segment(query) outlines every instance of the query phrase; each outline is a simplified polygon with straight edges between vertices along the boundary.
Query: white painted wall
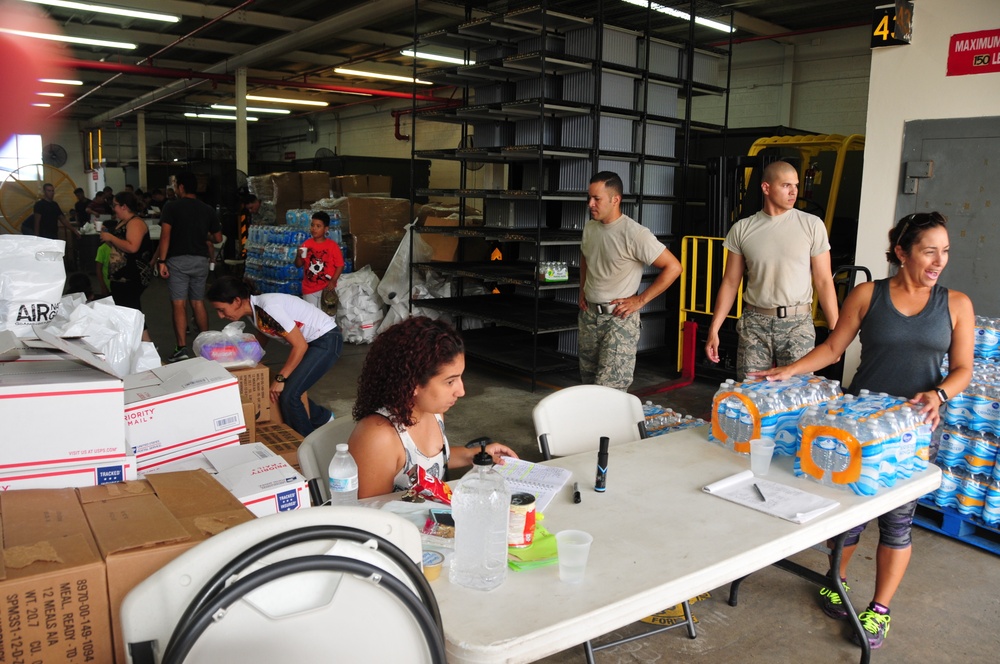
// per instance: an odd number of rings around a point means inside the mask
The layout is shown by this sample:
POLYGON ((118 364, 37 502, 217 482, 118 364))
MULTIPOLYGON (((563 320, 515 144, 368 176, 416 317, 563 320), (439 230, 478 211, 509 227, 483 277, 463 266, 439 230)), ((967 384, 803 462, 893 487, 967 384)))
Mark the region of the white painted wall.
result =
MULTIPOLYGON (((995 0, 920 0, 915 6, 912 43, 908 45, 875 49, 872 56, 864 166, 857 246, 857 263, 870 267, 875 278, 887 277, 887 264, 884 257, 887 233, 894 223, 895 206, 899 185, 904 122, 918 120, 992 116, 1000 115, 1000 73, 946 77, 946 66, 950 38, 953 34, 1000 28, 1000 3, 995 0)), ((859 362, 860 348, 857 343, 848 350, 845 361, 845 377, 854 373, 859 362)))

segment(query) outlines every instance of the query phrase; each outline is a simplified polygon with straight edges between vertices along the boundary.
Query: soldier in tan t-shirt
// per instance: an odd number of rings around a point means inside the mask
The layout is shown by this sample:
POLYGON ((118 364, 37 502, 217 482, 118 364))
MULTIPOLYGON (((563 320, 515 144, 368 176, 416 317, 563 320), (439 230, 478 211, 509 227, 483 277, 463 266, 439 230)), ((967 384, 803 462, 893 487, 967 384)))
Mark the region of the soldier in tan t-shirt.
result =
POLYGON ((596 174, 591 180, 587 198, 592 219, 585 225, 581 247, 580 283, 578 326, 578 352, 582 382, 607 386, 626 391, 632 382, 640 328, 639 309, 668 288, 681 273, 680 263, 649 230, 620 212, 624 184, 616 174, 606 171, 596 174), (661 271, 645 291, 637 294, 645 264, 657 267, 661 271))
POLYGON ((730 231, 723 243, 729 254, 722 282, 718 292, 705 350, 710 361, 718 363, 719 330, 735 301, 740 282, 747 273, 742 317, 738 323, 737 380, 743 380, 748 372, 789 364, 808 353, 815 346, 815 331, 812 318, 813 285, 831 331, 835 327, 838 317, 837 299, 832 276, 828 238, 822 220, 795 208, 798 190, 798 174, 793 166, 782 160, 765 167, 761 186, 764 196, 763 210, 750 217, 740 220, 730 231))

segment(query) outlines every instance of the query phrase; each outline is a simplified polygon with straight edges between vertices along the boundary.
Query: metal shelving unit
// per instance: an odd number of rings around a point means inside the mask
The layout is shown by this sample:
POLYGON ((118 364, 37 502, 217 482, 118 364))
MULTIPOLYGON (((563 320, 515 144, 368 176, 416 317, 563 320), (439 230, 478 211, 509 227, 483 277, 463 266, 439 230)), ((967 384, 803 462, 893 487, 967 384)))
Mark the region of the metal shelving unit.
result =
MULTIPOLYGON (((463 88, 462 105, 415 113, 414 133, 422 122, 456 123, 462 127, 466 147, 414 151, 414 158, 477 162, 505 169, 505 187, 467 188, 464 168, 458 188, 418 189, 417 195, 459 199, 462 212, 458 227, 419 227, 418 232, 484 239, 502 248, 503 260, 486 262, 462 260, 456 263, 416 263, 415 269, 433 269, 453 279, 458 296, 420 301, 420 306, 484 322, 485 328, 465 332, 470 356, 530 375, 533 383, 541 373, 575 369, 579 248, 587 216, 586 191, 590 176, 601 169, 617 171, 627 185, 622 211, 648 227, 669 246, 674 239, 673 224, 693 202, 684 195, 683 172, 704 166, 689 160, 683 138, 691 132, 722 132, 722 127, 691 120, 691 98, 703 94, 724 94, 727 90, 693 76, 699 59, 720 57, 723 52, 651 37, 654 11, 646 11, 645 26, 639 30, 611 27, 612 21, 574 16, 569 2, 550 0, 535 6, 462 23, 451 29, 415 36, 415 45, 440 44, 466 49, 476 63, 418 74, 421 79, 463 88), (541 284, 535 277, 538 260, 564 260, 572 266, 569 282, 541 284), (475 225, 465 218, 466 201, 482 201, 483 223, 475 225), (468 283, 489 294, 462 295, 468 283)), ((652 343, 667 346, 663 329, 669 324, 664 295, 642 310, 654 329, 652 343)))

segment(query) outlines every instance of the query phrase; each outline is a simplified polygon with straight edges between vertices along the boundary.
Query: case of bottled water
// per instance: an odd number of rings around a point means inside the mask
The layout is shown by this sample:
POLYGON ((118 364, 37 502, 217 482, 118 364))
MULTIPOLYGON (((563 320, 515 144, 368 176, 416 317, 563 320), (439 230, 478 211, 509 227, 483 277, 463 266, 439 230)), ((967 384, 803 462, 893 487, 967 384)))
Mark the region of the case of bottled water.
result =
POLYGON ((643 410, 645 417, 645 426, 648 437, 663 435, 684 429, 697 427, 706 424, 704 420, 688 415, 684 415, 668 408, 654 404, 650 401, 646 401, 643 405, 643 410))
POLYGON ((794 465, 794 473, 828 485, 846 488, 860 495, 874 495, 882 488, 893 487, 898 479, 904 479, 927 467, 932 432, 919 413, 919 409, 905 399, 881 393, 874 394, 862 389, 859 396, 847 395, 816 408, 809 408, 800 417, 798 423, 799 443, 794 465))
POLYGON ((775 441, 775 454, 790 456, 796 453, 798 438, 797 424, 799 416, 810 406, 822 404, 841 395, 840 382, 809 374, 782 381, 751 380, 738 384, 731 380, 721 384, 713 399, 712 420, 709 438, 731 450, 741 454, 749 454, 749 440, 768 436, 775 441))
POLYGON ((302 268, 295 267, 294 262, 299 246, 309 237, 309 233, 296 225, 301 219, 301 212, 307 212, 311 216, 311 210, 289 210, 285 218, 291 223, 281 226, 251 225, 248 232, 247 256, 244 268, 246 277, 253 279, 262 293, 282 293, 301 296, 302 268))

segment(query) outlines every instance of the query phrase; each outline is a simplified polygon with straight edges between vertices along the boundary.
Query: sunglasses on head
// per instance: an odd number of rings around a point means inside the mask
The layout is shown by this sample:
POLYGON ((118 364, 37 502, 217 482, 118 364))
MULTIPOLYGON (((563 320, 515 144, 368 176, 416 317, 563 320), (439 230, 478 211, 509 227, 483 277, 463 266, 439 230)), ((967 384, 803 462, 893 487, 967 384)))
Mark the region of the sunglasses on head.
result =
POLYGON ((897 237, 896 246, 900 246, 901 241, 909 228, 922 228, 934 225, 940 225, 945 223, 945 218, 938 212, 930 213, 915 213, 903 218, 903 223, 900 231, 897 237))

